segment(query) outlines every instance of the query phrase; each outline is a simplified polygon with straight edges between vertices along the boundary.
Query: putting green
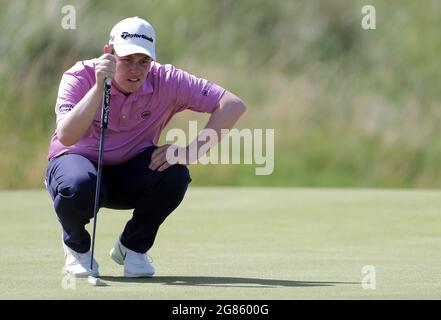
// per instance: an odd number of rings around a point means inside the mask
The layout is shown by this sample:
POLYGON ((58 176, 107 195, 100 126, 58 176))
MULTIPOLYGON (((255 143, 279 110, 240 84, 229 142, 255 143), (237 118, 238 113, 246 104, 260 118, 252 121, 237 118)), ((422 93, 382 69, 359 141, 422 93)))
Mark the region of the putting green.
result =
POLYGON ((2 247, 0 251, 0 299, 340 299, 441 299, 439 284, 441 265, 441 191, 334 189, 256 188, 213 188, 191 187, 181 205, 161 227, 154 247, 150 252, 157 270, 157 277, 150 279, 127 280, 121 277, 123 268, 109 259, 108 252, 130 216, 130 211, 100 210, 97 229, 96 254, 102 277, 109 287, 91 287, 85 279, 72 280, 62 275, 63 258, 60 229, 48 194, 44 190, 30 191, 0 191, 0 229, 2 247), (362 273, 363 266, 370 266, 366 273, 362 273), (370 289, 362 288, 365 281, 370 289))

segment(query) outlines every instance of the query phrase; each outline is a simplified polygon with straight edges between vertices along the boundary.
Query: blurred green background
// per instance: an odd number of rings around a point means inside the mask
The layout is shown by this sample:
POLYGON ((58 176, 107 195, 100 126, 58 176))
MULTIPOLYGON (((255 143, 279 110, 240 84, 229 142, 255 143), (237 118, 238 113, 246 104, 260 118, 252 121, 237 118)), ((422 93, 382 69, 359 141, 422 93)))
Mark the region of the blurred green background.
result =
MULTIPOLYGON (((226 0, 60 1, 0 0, 0 188, 42 188, 48 144, 55 127, 54 107, 59 81, 63 72, 77 61, 98 57, 113 25, 123 18, 137 15, 152 23, 158 35, 157 61, 172 64, 189 72, 217 83, 240 96, 247 103, 248 111, 238 124, 239 128, 273 128, 275 132, 275 170, 270 176, 255 176, 256 165, 191 165, 193 184, 204 185, 382 187, 393 188, 436 188, 441 186, 441 91, 439 87, 441 2, 436 0, 411 1, 349 0, 308 1, 226 0), (376 7, 377 29, 366 31, 361 28, 361 9, 366 3, 376 7), (64 5, 73 5, 76 10, 76 30, 67 30, 61 27, 64 5)), ((178 127, 188 130, 188 120, 198 120, 200 129, 209 116, 185 112, 177 115, 166 129, 178 127)))

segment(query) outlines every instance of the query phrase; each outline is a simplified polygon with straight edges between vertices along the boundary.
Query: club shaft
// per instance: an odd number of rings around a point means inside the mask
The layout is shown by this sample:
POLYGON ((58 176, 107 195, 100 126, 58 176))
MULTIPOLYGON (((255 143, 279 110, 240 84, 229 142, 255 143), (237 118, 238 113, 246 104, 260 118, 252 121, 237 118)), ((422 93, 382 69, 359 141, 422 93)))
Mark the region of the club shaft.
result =
POLYGON ((92 236, 91 255, 90 270, 92 270, 93 266, 93 262, 95 243, 95 239, 97 220, 97 215, 99 208, 99 204, 101 185, 102 168, 103 152, 105 133, 105 128, 102 128, 101 133, 99 150, 99 155, 97 173, 97 177, 95 193, 94 213, 93 230, 92 236))
POLYGON ((99 209, 102 171, 104 148, 105 136, 105 132, 107 128, 110 104, 110 94, 111 80, 106 78, 104 86, 103 101, 103 105, 101 119, 101 132, 99 144, 99 151, 97 169, 97 176, 95 194, 93 225, 92 239, 91 250, 90 269, 92 273, 93 267, 93 263, 95 244, 96 229, 97 221, 97 217, 99 209))

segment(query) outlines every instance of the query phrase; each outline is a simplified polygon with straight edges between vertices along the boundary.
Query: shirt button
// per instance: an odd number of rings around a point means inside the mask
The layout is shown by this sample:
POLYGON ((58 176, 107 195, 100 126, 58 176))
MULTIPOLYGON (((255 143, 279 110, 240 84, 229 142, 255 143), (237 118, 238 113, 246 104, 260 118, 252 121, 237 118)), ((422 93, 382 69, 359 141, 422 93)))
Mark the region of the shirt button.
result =
POLYGON ((126 119, 126 115, 122 115, 122 119, 126 119))

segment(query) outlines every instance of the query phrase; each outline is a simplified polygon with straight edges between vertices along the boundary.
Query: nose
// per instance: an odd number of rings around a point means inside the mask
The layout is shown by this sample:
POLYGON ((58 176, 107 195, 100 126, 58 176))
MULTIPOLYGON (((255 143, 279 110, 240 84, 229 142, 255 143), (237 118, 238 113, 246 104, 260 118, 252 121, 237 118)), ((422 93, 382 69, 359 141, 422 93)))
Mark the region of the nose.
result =
POLYGON ((128 68, 129 70, 129 72, 134 73, 138 71, 139 67, 137 63, 133 61, 132 60, 129 64, 128 68))

